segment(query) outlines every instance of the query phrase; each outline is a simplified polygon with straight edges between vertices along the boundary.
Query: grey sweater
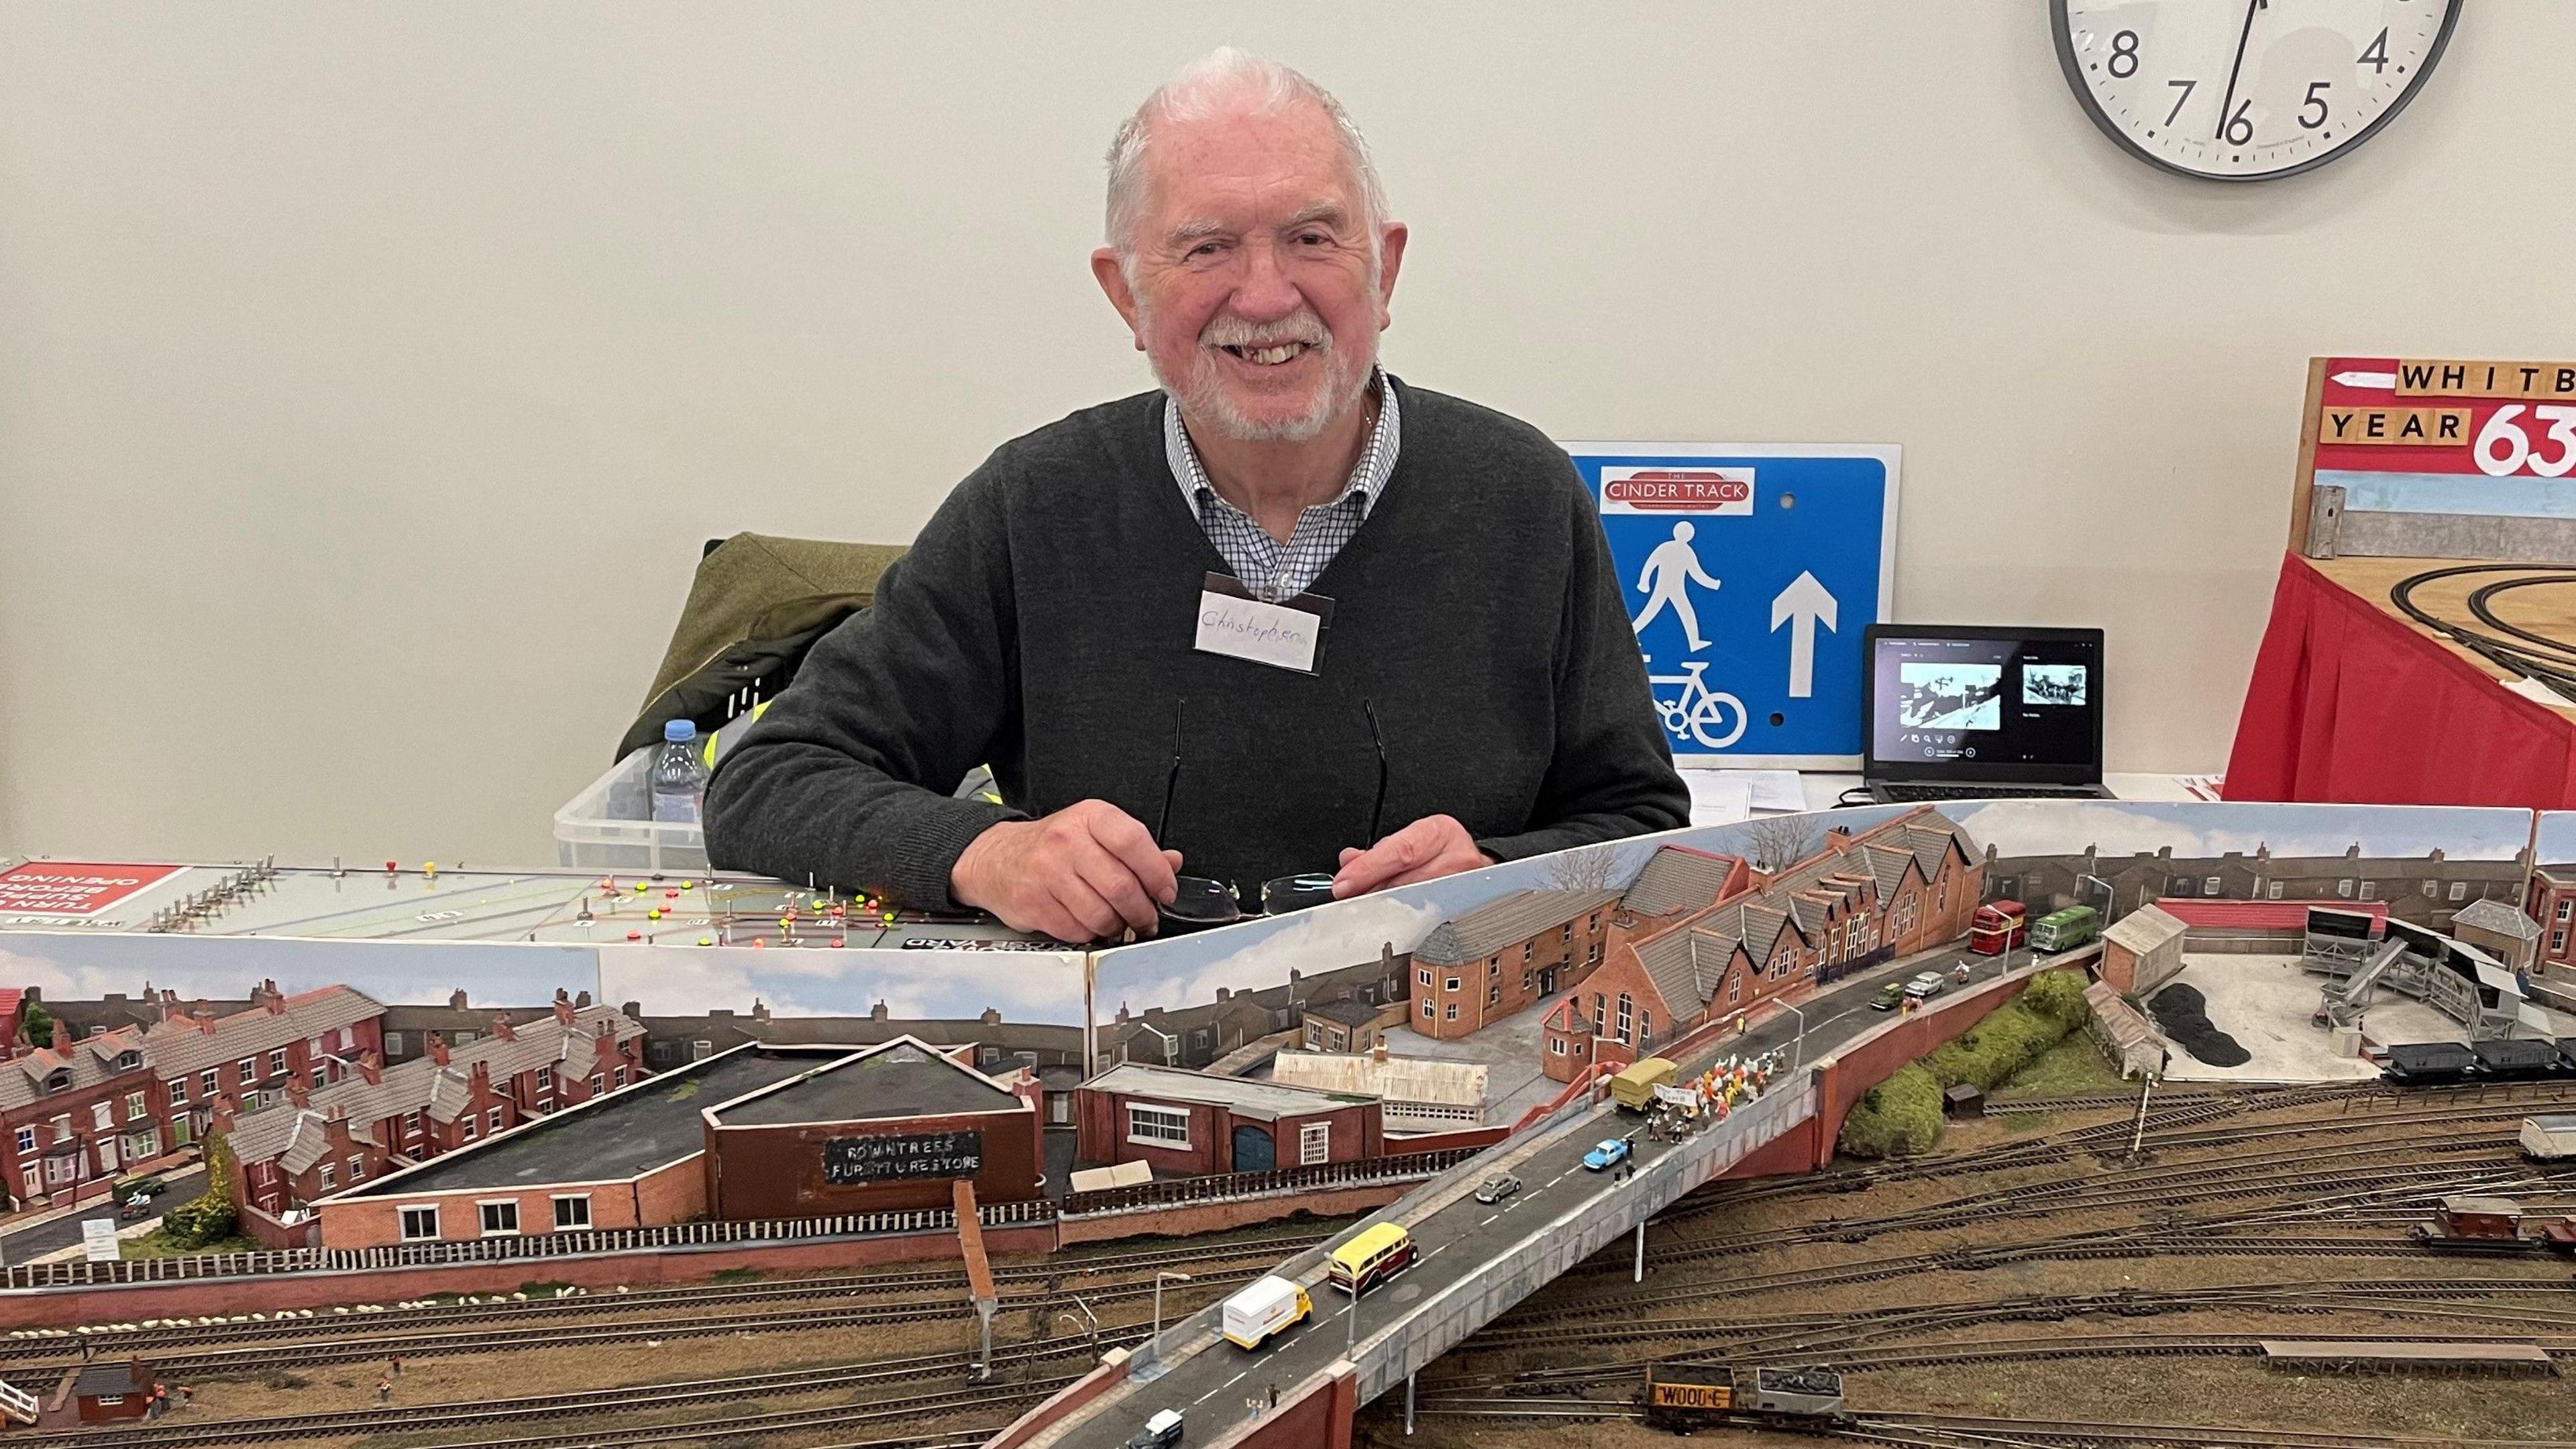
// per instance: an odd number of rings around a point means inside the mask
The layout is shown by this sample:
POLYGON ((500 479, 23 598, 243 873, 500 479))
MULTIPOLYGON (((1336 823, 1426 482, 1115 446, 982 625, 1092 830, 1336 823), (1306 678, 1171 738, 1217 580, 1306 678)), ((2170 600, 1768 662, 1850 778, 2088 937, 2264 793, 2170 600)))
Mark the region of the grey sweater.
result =
POLYGON ((919 909, 950 908, 949 872, 969 841, 994 823, 1104 798, 1153 828, 1164 804, 1178 700, 1187 702, 1183 762, 1163 844, 1184 854, 1187 872, 1242 883, 1335 867, 1339 848, 1363 844, 1378 774, 1362 703, 1373 703, 1389 763, 1383 834, 1436 812, 1457 818, 1501 860, 1686 824, 1689 797, 1672 765, 1593 505, 1566 455, 1529 425, 1445 395, 1405 387, 1402 453, 1381 498, 1312 590, 1335 601, 1316 674, 1306 675, 1193 649, 1204 574, 1226 569, 1169 473, 1162 447, 1160 392, 1090 408, 1004 445, 955 490, 879 584, 874 605, 817 643, 792 684, 722 762, 706 798, 707 847, 716 866, 867 890, 919 909), (954 782, 988 761, 1007 806, 949 797, 954 782))

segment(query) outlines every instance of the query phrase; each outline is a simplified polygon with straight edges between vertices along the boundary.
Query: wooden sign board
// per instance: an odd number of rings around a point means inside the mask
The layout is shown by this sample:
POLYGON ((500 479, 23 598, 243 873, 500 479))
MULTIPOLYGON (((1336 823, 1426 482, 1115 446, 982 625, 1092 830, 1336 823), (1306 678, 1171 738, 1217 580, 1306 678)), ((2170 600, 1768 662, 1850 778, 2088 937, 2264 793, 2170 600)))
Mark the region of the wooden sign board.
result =
POLYGON ((2290 529, 2292 550, 2320 559, 2346 554, 2549 560, 2576 553, 2576 362, 2444 358, 2328 357, 2311 360, 2290 529))

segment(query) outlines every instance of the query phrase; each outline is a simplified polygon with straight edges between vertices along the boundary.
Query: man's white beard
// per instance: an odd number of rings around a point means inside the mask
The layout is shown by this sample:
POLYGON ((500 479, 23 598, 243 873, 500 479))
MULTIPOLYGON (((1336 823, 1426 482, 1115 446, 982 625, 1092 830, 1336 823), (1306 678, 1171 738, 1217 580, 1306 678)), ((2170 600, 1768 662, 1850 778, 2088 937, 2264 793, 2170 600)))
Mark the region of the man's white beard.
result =
MULTIPOLYGON (((1215 348, 1203 339, 1184 378, 1171 377, 1149 350, 1148 360, 1158 383, 1181 406, 1185 419, 1239 442, 1304 442, 1313 440, 1350 408, 1357 406, 1372 376, 1374 359, 1346 353, 1319 323, 1313 330, 1325 360, 1324 378, 1307 409, 1284 419, 1255 419, 1237 409, 1219 374, 1215 348)), ((1140 313, 1140 322, 1150 327, 1149 316, 1140 313)))

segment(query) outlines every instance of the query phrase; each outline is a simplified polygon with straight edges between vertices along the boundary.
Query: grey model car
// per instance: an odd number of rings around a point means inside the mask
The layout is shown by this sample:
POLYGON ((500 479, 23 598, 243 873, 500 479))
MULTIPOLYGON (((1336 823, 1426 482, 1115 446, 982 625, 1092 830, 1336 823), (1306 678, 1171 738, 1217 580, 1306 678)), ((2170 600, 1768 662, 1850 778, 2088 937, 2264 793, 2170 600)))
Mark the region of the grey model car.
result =
POLYGON ((1483 1181, 1475 1190, 1474 1197, 1477 1202, 1490 1205, 1499 1203, 1519 1192, 1523 1185, 1518 1177, 1509 1173, 1498 1173, 1483 1181))

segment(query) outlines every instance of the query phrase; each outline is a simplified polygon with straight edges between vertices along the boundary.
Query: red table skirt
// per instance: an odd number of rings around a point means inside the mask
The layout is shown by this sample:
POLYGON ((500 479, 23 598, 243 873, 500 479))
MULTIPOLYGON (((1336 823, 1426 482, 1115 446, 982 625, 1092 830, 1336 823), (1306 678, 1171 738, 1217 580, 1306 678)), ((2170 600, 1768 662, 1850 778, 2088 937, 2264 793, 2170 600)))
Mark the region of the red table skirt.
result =
POLYGON ((2576 808, 2576 724, 2550 709, 2511 693, 2475 666, 2292 554, 2286 557, 2244 705, 2222 791, 2229 800, 2494 805, 2549 809, 2576 808))

